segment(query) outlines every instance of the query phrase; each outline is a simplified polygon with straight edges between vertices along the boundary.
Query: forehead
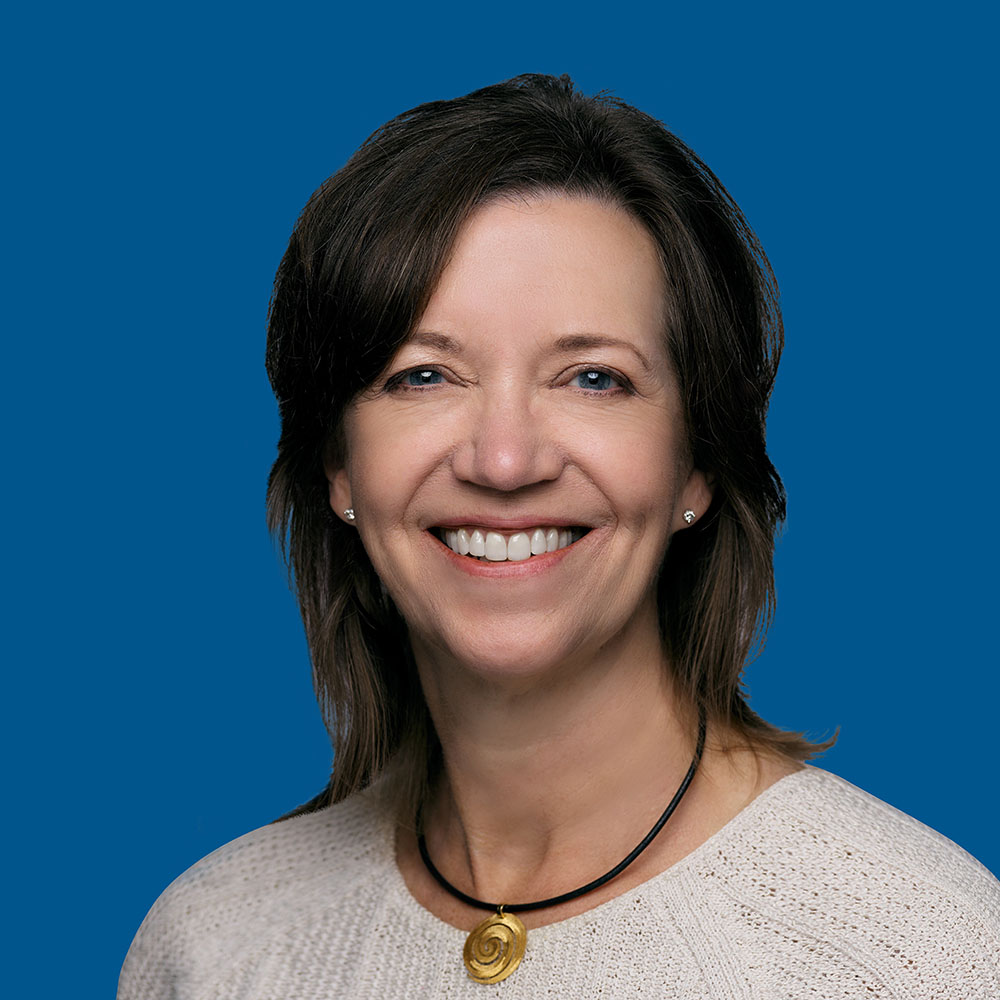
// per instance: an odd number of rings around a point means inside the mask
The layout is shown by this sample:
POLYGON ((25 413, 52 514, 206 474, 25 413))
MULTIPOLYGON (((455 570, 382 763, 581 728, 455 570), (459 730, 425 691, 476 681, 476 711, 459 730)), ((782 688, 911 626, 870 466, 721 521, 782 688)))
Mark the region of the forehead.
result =
POLYGON ((590 198, 555 195, 493 201, 475 211, 460 230, 451 255, 418 326, 418 332, 462 333, 471 331, 508 337, 514 332, 530 331, 536 336, 557 337, 596 335, 641 340, 648 351, 661 343, 666 320, 665 280, 656 245, 644 227, 623 209, 590 198))

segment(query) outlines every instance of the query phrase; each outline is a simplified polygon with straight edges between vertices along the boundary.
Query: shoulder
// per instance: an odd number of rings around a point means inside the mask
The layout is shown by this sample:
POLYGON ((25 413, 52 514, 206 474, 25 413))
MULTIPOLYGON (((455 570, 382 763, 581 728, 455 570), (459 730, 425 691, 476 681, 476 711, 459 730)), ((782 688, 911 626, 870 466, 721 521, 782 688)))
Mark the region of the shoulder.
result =
POLYGON ((906 885, 932 884, 945 893, 961 896, 970 893, 996 905, 999 885, 987 869, 956 844, 919 821, 835 775, 816 767, 807 767, 769 788, 755 805, 758 817, 770 820, 769 834, 761 846, 780 852, 792 844, 807 858, 851 878, 871 877, 874 867, 898 874, 908 872, 911 876, 906 885))
POLYGON ((158 898, 139 929, 126 957, 119 983, 119 999, 200 994, 220 965, 233 966, 252 941, 255 947, 328 906, 385 884, 385 872, 392 863, 392 822, 373 794, 362 793, 334 806, 259 828, 215 850, 178 877, 158 898))
POLYGON ((740 913, 743 923, 756 926, 778 951, 791 939, 810 941, 819 952, 838 954, 829 960, 869 971, 864 975, 899 987, 898 995, 982 997, 1000 995, 1000 883, 971 856, 941 834, 829 772, 809 767, 774 784, 697 854, 697 868, 740 913))

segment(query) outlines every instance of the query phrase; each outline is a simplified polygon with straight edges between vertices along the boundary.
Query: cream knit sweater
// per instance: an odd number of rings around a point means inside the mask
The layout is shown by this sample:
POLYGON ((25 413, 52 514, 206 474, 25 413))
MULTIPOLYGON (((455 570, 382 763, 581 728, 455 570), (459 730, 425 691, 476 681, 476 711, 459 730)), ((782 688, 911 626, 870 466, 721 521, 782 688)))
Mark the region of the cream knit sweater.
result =
POLYGON ((370 795, 362 794, 331 808, 254 831, 214 852, 177 879, 155 903, 132 944, 120 978, 118 1000, 306 1000, 432 998, 722 998, 793 1000, 848 998, 1000 1000, 1000 882, 946 838, 827 772, 809 768, 780 780, 699 848, 666 872, 582 915, 529 931, 525 959, 508 980, 488 987, 467 979, 461 956, 466 934, 436 919, 410 896, 393 861, 393 826, 370 795))

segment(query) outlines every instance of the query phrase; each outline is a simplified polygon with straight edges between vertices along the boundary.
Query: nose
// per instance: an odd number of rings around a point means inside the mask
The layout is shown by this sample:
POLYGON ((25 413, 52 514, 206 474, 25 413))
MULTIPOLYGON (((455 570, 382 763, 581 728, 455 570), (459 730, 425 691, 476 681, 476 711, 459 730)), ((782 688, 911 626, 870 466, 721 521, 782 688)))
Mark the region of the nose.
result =
POLYGON ((469 422, 461 442, 453 454, 453 470, 458 479, 490 489, 507 492, 558 478, 565 464, 563 453, 546 421, 520 392, 498 393, 481 398, 469 414, 469 422))

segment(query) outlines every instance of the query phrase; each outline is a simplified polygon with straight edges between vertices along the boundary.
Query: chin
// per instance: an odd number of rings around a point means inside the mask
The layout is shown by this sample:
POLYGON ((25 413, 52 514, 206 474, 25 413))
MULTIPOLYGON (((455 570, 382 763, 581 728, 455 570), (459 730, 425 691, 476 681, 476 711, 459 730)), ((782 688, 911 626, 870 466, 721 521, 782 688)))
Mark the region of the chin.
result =
MULTIPOLYGON (((582 644, 577 636, 551 630, 551 621, 525 622, 522 614, 515 625, 505 627, 495 622, 472 639, 467 635, 448 647, 450 658, 471 675, 497 682, 536 679, 557 673, 561 666, 579 660, 582 644)), ((589 647, 594 641, 592 637, 585 642, 589 647)))

